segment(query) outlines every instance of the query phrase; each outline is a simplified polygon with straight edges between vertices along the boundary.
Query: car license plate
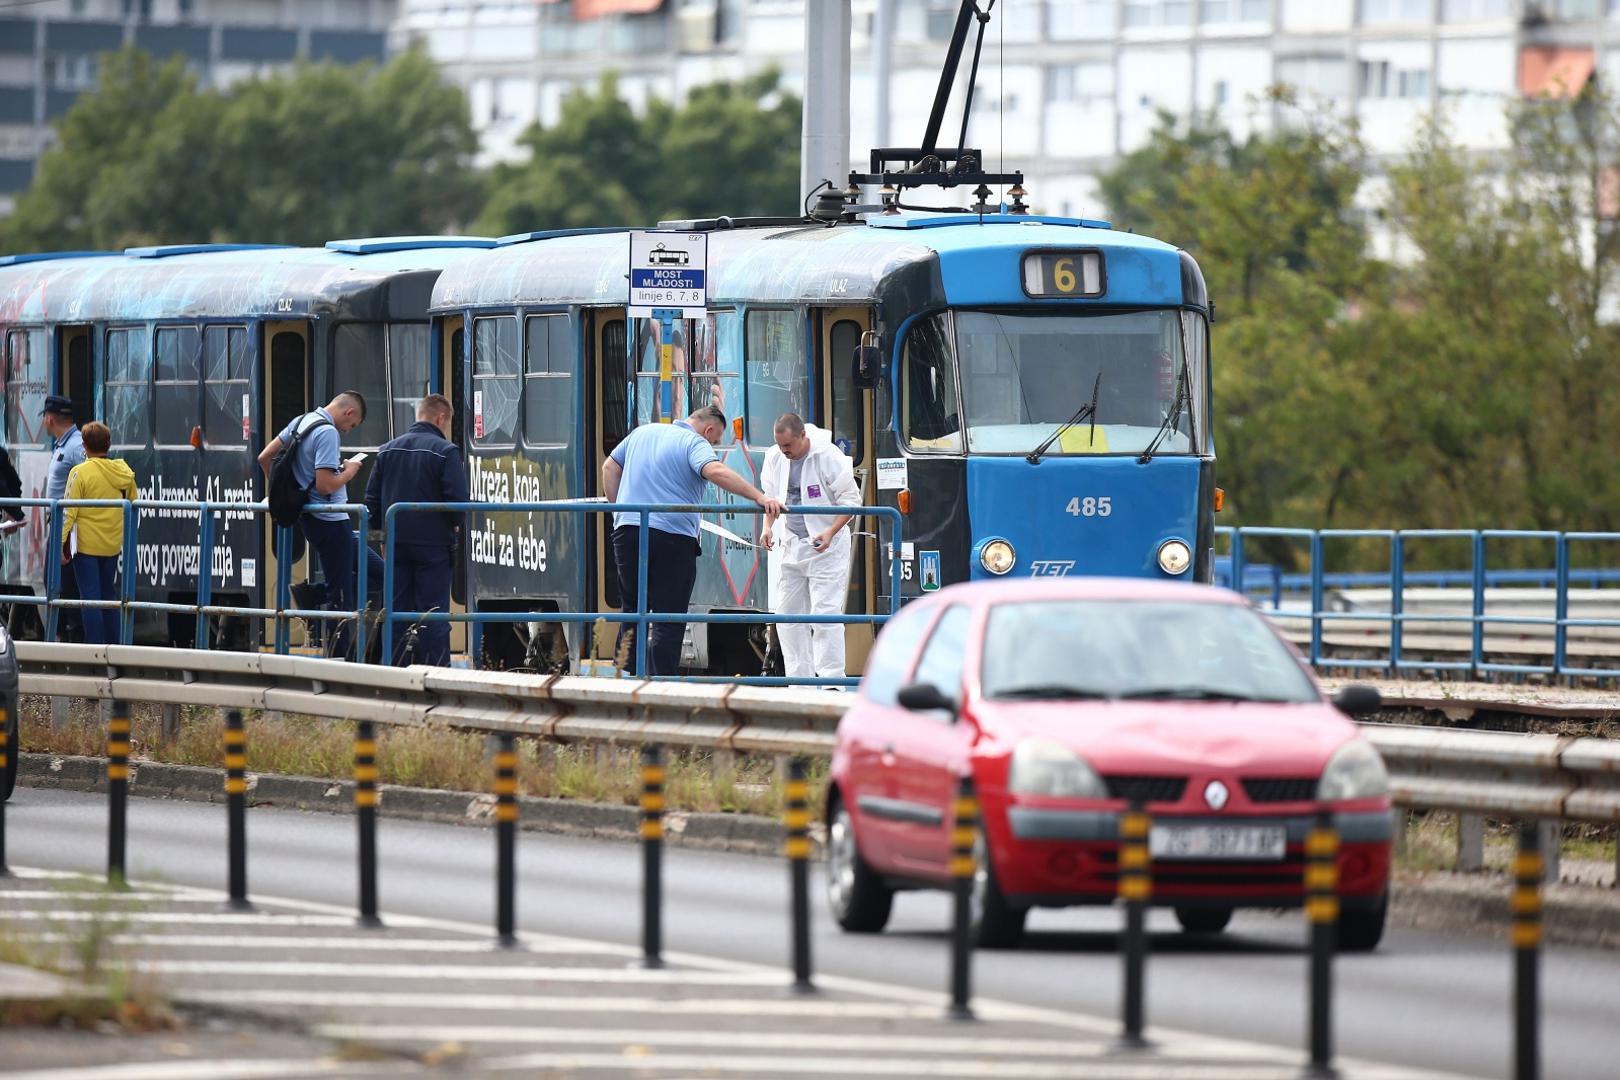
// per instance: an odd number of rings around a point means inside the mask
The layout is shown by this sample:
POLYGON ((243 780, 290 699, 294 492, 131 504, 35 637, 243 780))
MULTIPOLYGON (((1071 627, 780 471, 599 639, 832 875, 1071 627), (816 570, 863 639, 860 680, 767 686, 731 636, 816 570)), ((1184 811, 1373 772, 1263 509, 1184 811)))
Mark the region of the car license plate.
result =
POLYGON ((1154 859, 1221 860, 1280 860, 1284 857, 1286 844, 1285 828, 1278 826, 1203 825, 1154 825, 1150 833, 1150 854, 1154 859))

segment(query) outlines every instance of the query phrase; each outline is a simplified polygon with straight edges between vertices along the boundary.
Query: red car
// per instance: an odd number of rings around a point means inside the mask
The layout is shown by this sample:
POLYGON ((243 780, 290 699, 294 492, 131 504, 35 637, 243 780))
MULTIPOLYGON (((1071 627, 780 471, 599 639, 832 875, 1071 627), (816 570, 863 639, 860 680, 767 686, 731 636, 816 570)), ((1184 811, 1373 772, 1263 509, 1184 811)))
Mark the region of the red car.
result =
POLYGON ((1378 945, 1386 917, 1394 821, 1385 766, 1348 715, 1377 709, 1377 691, 1356 685, 1327 700, 1298 654, 1241 596, 1209 585, 1074 577, 955 585, 907 606, 886 625, 872 652, 858 696, 838 727, 828 802, 828 891, 834 916, 848 932, 879 932, 887 922, 896 890, 946 886, 953 799, 961 776, 971 771, 981 803, 981 847, 974 905, 975 941, 986 948, 1016 945, 1031 907, 1110 903, 1117 892, 1118 816, 1133 800, 1142 802, 1153 821, 1150 844, 1153 903, 1171 907, 1186 932, 1219 933, 1237 907, 1301 906, 1305 834, 1318 810, 1331 810, 1340 833, 1340 947, 1366 951, 1378 945))

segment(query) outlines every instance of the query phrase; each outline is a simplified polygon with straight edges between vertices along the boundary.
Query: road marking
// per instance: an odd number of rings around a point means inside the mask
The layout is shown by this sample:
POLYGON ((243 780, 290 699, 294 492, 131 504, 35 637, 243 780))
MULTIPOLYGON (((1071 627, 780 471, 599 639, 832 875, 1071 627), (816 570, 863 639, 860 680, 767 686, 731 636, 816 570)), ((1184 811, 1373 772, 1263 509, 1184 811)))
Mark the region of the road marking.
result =
POLYGON ((0 900, 75 900, 84 899, 150 902, 154 901, 186 903, 196 903, 213 902, 212 898, 157 891, 121 891, 108 889, 97 891, 65 890, 20 890, 0 892, 0 900))
MULTIPOLYGON (((337 927, 354 928, 356 923, 355 915, 339 916, 335 915, 189 912, 159 912, 147 911, 119 912, 53 911, 35 909, 12 911, 0 911, 9 921, 81 922, 95 920, 114 920, 131 923, 152 923, 200 925, 337 927)), ((390 924, 401 927, 413 925, 403 920, 393 919, 390 924)))
POLYGON ((393 992, 339 992, 261 989, 178 989, 173 994, 188 1002, 232 1006, 279 1005, 316 1008, 469 1010, 474 1011, 611 1012, 729 1016, 733 1015, 937 1020, 941 1015, 940 1007, 876 1002, 701 998, 688 1000, 638 997, 582 997, 575 995, 454 994, 393 992))
POLYGON ((136 960, 129 965, 134 970, 154 974, 181 975, 249 975, 267 977, 322 978, 358 978, 447 981, 451 980, 607 983, 635 983, 701 985, 780 986, 786 982, 782 973, 774 970, 755 972, 725 972, 607 967, 601 968, 522 966, 445 965, 324 963, 320 962, 136 960))
POLYGON ((408 1066, 402 1062, 368 1065, 330 1059, 266 1061, 221 1060, 207 1061, 180 1061, 136 1062, 113 1065, 36 1070, 6 1074, 7 1080, 253 1080, 271 1078, 340 1074, 344 1076, 365 1075, 395 1075, 408 1066))
POLYGON ((509 1058, 483 1059, 477 1063, 480 1071, 509 1070, 607 1071, 668 1076, 677 1069, 705 1077, 718 1073, 739 1073, 757 1076, 782 1075, 871 1075, 878 1076, 976 1078, 1004 1080, 1298 1080, 1299 1065, 1226 1065, 1168 1064, 1158 1060, 1088 1062, 1076 1065, 1029 1062, 1001 1062, 979 1059, 829 1058, 817 1056, 622 1054, 533 1054, 509 1058))
MULTIPOLYGON (((114 944, 139 948, 309 949, 327 952, 364 952, 375 951, 503 955, 509 957, 532 953, 563 954, 616 954, 616 950, 543 942, 525 943, 522 949, 507 950, 492 938, 482 941, 474 940, 426 938, 325 936, 319 937, 166 934, 147 934, 116 934, 111 939, 114 944)), ((29 940, 45 943, 80 940, 77 936, 53 932, 29 935, 29 940)))

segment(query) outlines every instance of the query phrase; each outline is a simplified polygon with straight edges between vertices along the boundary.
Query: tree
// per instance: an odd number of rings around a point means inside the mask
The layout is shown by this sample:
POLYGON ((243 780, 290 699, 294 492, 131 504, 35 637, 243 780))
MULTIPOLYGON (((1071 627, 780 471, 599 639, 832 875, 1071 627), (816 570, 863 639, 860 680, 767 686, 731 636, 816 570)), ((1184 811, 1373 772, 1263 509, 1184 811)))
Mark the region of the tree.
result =
POLYGON ((7 249, 119 248, 133 243, 239 241, 317 244, 343 236, 438 232, 464 221, 478 194, 470 162, 477 145, 461 91, 442 83, 429 57, 416 48, 383 65, 306 64, 264 79, 248 80, 223 91, 201 89, 180 58, 161 64, 136 49, 107 56, 98 88, 77 101, 60 123, 58 143, 42 157, 38 174, 0 235, 7 249))

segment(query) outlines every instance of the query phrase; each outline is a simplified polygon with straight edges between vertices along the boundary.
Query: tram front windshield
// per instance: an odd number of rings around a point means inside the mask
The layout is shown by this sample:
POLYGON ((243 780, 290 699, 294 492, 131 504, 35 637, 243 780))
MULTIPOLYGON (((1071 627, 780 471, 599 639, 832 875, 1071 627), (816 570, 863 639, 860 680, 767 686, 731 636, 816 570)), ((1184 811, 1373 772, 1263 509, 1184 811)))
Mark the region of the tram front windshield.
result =
POLYGON ((1091 315, 958 311, 920 321, 908 335, 904 400, 909 445, 914 449, 995 454, 1029 454, 1095 399, 1095 412, 1056 437, 1042 456, 1141 453, 1157 441, 1156 455, 1197 453, 1204 432, 1205 326, 1197 313, 1164 310, 1091 315), (961 402, 947 400, 959 373, 961 402))

